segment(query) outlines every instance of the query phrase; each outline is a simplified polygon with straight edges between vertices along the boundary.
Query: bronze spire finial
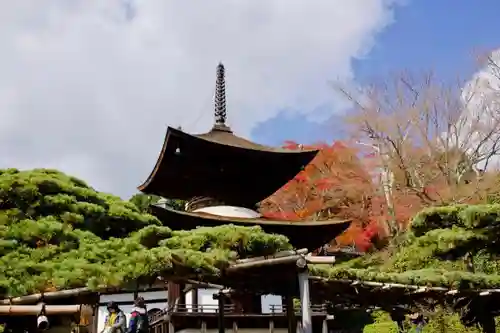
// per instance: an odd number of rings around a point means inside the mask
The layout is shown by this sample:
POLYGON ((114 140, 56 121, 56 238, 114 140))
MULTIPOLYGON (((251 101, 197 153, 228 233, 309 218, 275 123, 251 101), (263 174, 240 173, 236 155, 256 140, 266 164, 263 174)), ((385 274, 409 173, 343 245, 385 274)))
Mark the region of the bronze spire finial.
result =
POLYGON ((226 106, 225 83, 225 68, 221 62, 217 67, 216 77, 216 81, 215 98, 214 97, 215 105, 215 127, 226 128, 226 106))

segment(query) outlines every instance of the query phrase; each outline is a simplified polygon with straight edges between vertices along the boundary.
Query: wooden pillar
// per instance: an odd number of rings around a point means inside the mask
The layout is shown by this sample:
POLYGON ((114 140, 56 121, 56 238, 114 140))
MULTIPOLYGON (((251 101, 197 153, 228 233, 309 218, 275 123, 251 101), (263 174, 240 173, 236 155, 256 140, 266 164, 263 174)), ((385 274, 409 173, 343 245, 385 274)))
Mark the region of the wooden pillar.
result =
POLYGON ((218 332, 221 333, 225 333, 225 322, 224 318, 225 302, 225 297, 223 293, 219 293, 217 298, 218 300, 218 332))
MULTIPOLYGON (((398 333, 404 333, 405 331, 404 321, 403 321, 397 320, 399 321, 396 321, 398 329, 398 333)), ((418 330, 417 332, 419 332, 418 330)))
POLYGON ((137 280, 134 287, 134 294, 133 296, 135 301, 138 297, 139 295, 139 283, 137 280))
POLYGON ((169 281, 168 284, 167 288, 168 288, 167 292, 168 296, 168 309, 172 311, 174 307, 176 301, 180 296, 180 285, 176 283, 169 281))
POLYGON ((322 333, 328 333, 328 322, 326 318, 323 320, 322 327, 322 333))
POLYGON ((183 310, 181 311, 185 311, 186 309, 186 294, 185 292, 181 292, 181 290, 184 290, 186 286, 184 285, 180 285, 179 288, 179 303, 182 307, 183 310))
POLYGON ((294 307, 292 294, 289 294, 289 295, 285 297, 286 310, 288 326, 288 332, 291 333, 297 333, 297 324, 296 320, 294 307))
POLYGON ((269 321, 269 333, 274 333, 274 320, 272 317, 269 321))
POLYGON ((495 317, 490 315, 488 316, 484 316, 481 320, 480 324, 483 332, 486 333, 496 333, 495 321, 495 317))
POLYGON ((301 305, 302 327, 302 333, 312 333, 312 320, 310 304, 309 281, 309 273, 306 268, 298 273, 299 286, 300 292, 301 305))
POLYGON ((194 287, 191 292, 191 300, 192 312, 198 312, 198 301, 199 303, 198 296, 198 288, 196 287, 194 287))

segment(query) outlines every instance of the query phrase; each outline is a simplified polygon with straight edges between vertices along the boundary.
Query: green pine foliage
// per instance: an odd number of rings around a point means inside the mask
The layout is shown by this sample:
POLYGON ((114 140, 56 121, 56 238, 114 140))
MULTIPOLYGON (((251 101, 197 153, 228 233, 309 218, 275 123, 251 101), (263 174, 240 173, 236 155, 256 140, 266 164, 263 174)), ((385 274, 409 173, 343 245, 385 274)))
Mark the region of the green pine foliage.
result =
MULTIPOLYGON (((426 313, 428 320, 421 333, 481 333, 480 329, 473 327, 466 327, 461 323, 458 314, 439 308, 430 313, 426 313)), ((372 315, 373 323, 365 326, 362 333, 399 333, 397 325, 386 312, 380 311, 375 311, 372 315)), ((404 322, 406 332, 413 333, 416 331, 416 326, 409 321, 404 322)))
POLYGON ((489 205, 461 205, 446 207, 439 207, 426 209, 416 215, 412 222, 411 231, 403 237, 398 244, 384 251, 349 261, 330 268, 319 267, 312 267, 315 273, 329 278, 361 280, 411 284, 426 286, 440 286, 452 288, 500 288, 500 261, 497 254, 500 249, 497 245, 500 236, 500 203, 489 205), (466 259, 469 255, 472 260, 472 268, 466 259))
POLYGON ((124 201, 113 195, 97 192, 84 182, 55 170, 38 169, 26 171, 8 169, 0 171, 0 285, 0 297, 21 295, 49 289, 58 289, 88 286, 93 288, 105 286, 118 286, 137 279, 175 273, 217 275, 229 260, 251 256, 265 255, 292 248, 285 236, 265 234, 260 228, 246 228, 229 225, 213 228, 202 228, 192 231, 173 232, 153 216, 143 212, 135 203, 124 201))

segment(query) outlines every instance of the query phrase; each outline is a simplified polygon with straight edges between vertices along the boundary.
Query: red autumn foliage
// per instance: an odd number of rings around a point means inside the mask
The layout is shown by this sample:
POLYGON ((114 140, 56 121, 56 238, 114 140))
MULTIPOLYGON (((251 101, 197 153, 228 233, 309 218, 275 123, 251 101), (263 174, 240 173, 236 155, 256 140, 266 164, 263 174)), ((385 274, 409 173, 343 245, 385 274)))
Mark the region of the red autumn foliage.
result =
POLYGON ((321 149, 314 160, 292 180, 284 186, 272 196, 264 201, 261 206, 262 213, 269 218, 297 221, 339 218, 353 220, 350 228, 333 242, 338 246, 354 246, 360 251, 365 251, 371 248, 374 239, 384 237, 387 233, 384 224, 387 217, 387 211, 383 198, 378 192, 379 187, 373 178, 376 171, 372 169, 371 154, 364 154, 342 142, 335 142, 331 145, 321 144, 310 146, 303 146, 290 141, 285 143, 285 148, 292 149, 312 148, 321 149))

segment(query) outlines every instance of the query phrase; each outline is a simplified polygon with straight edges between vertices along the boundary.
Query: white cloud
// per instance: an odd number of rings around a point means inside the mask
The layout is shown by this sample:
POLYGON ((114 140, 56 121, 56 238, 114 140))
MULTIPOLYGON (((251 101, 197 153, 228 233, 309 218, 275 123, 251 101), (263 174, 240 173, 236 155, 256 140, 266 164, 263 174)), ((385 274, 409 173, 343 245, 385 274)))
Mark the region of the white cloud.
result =
POLYGON ((161 146, 167 124, 198 132, 207 130, 212 122, 212 98, 216 64, 222 59, 227 71, 229 121, 232 127, 245 137, 257 123, 273 117, 280 110, 289 106, 312 118, 311 110, 320 105, 335 103, 328 80, 339 78, 349 81, 353 76, 350 61, 355 57, 364 55, 372 46, 375 33, 392 21, 391 0, 215 0, 135 0, 16 0, 3 3, 0 12, 1 27, 0 32, 0 131, 1 167, 56 167, 85 179, 98 188, 125 196, 135 192, 135 186, 145 179, 152 169, 161 146))
POLYGON ((500 167, 500 147, 499 149, 500 135, 500 50, 496 50, 489 55, 488 60, 482 68, 472 76, 470 80, 466 82, 462 90, 462 99, 464 107, 459 119, 453 129, 448 135, 451 142, 459 142, 459 146, 460 150, 468 152, 473 160, 477 162, 476 167, 480 169, 491 169, 500 167))

